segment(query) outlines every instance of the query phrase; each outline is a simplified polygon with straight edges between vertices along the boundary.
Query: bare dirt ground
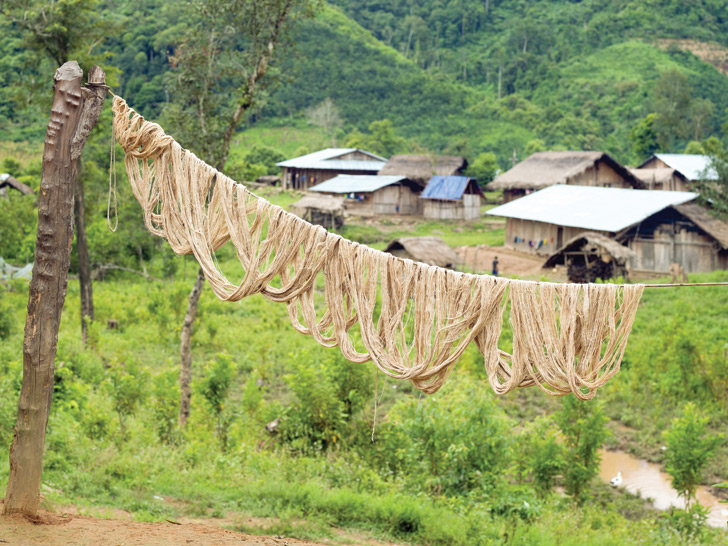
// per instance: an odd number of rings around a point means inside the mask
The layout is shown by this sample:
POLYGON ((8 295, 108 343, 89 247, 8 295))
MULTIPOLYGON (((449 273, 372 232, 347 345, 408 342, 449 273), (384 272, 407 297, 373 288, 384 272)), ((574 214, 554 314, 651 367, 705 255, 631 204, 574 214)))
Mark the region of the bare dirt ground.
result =
POLYGON ((476 247, 458 247, 455 251, 462 260, 461 269, 472 272, 475 259, 475 272, 491 274, 493 260, 497 255, 499 263, 498 267, 500 275, 510 276, 515 275, 521 278, 536 278, 547 274, 552 280, 566 280, 563 271, 545 270, 541 267, 546 258, 510 250, 503 247, 492 247, 484 245, 476 247))
MULTIPOLYGON (((340 530, 333 530, 337 536, 335 541, 314 542, 278 536, 259 536, 234 531, 221 527, 236 524, 234 518, 189 519, 183 518, 178 521, 155 522, 151 523, 131 521, 129 514, 121 510, 113 510, 107 514, 115 519, 106 519, 76 514, 74 507, 68 507, 69 512, 63 511, 56 513, 42 511, 37 519, 30 519, 20 515, 0 516, 0 543, 18 546, 185 546, 225 546, 229 545, 246 546, 329 546, 334 542, 339 545, 378 546, 397 546, 340 530)), ((264 527, 266 523, 263 518, 244 518, 247 523, 264 527)))

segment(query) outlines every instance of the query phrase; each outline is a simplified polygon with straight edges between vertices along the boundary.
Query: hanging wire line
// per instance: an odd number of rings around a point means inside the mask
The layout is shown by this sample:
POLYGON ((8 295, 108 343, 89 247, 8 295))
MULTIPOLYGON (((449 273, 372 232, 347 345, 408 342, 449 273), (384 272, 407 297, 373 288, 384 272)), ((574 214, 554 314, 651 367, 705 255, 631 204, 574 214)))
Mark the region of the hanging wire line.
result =
POLYGON ((644 284, 644 288, 661 288, 684 287, 688 287, 711 286, 723 286, 728 285, 728 282, 708 282, 704 283, 676 283, 654 284, 644 284))

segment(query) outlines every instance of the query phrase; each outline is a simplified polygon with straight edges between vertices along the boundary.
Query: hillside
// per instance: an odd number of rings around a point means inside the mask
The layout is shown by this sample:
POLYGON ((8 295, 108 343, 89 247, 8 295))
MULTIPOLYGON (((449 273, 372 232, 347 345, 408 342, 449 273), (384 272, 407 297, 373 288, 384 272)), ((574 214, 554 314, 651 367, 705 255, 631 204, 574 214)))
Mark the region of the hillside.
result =
MULTIPOLYGON (((371 122, 388 118, 405 141, 396 151, 424 149, 462 153, 472 158, 484 151, 495 152, 502 167, 509 166, 514 152, 519 159, 538 149, 602 149, 631 164, 641 159, 629 139, 630 131, 648 114, 661 108, 654 91, 662 75, 684 74, 684 117, 663 128, 662 151, 681 151, 689 141, 722 135, 728 104, 728 80, 716 67, 723 67, 726 23, 720 14, 725 2, 682 3, 590 0, 582 2, 549 1, 521 2, 454 0, 448 2, 394 3, 386 5, 368 0, 334 0, 334 5, 323 3, 314 18, 297 21, 292 35, 295 45, 278 66, 279 87, 272 89, 248 121, 247 128, 317 131, 306 123, 305 110, 330 97, 339 109, 344 123, 337 139, 343 144, 352 130, 366 132, 371 122)), ((129 102, 147 116, 158 118, 169 95, 166 87, 176 40, 186 25, 180 11, 159 0, 104 2, 101 13, 119 28, 104 43, 112 81, 129 102)), ((0 68, 0 127, 9 140, 40 139, 41 133, 28 127, 43 117, 37 109, 44 106, 40 75, 52 67, 30 65, 15 28, 7 26, 0 45, 7 54, 0 68), (12 86, 32 77, 36 89, 25 109, 16 107, 19 98, 12 86)))

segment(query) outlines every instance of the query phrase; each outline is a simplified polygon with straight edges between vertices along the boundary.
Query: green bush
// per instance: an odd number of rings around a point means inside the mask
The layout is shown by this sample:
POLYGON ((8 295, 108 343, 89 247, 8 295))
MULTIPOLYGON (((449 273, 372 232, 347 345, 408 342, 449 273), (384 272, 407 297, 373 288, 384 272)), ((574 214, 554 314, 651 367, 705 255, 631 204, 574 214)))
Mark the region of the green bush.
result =
POLYGON ((490 396, 481 391, 473 381, 453 380, 437 394, 422 400, 410 399, 398 402, 391 410, 378 433, 377 446, 379 465, 417 490, 446 495, 462 495, 473 489, 489 490, 494 487, 509 464, 511 437, 508 433, 510 426, 509 421, 490 396))
POLYGON ((561 410, 556 413, 556 420, 562 432, 564 445, 562 470, 565 489, 579 503, 584 501, 588 491, 589 483, 598 473, 601 456, 598 451, 607 435, 608 431, 605 426, 608 419, 604 414, 600 404, 595 400, 583 401, 571 394, 564 397, 561 410))

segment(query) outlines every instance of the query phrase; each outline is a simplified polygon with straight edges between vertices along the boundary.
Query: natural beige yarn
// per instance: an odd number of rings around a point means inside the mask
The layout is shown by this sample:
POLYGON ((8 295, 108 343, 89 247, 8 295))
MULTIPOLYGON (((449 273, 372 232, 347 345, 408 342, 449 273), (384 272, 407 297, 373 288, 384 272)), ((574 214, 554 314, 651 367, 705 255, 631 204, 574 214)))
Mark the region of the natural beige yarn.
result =
POLYGON ((407 380, 426 393, 436 392, 472 340, 483 355, 490 383, 499 395, 520 387, 535 385, 555 395, 572 393, 587 400, 618 371, 644 286, 640 285, 582 285, 527 282, 457 272, 402 259, 347 240, 311 224, 258 197, 185 150, 156 124, 146 121, 117 96, 113 105, 115 134, 126 155, 125 164, 135 196, 141 205, 148 231, 165 238, 177 254, 194 254, 216 296, 232 302, 257 293, 277 302, 286 302, 293 327, 327 347, 337 346, 349 361, 360 363, 372 360, 380 371, 392 377, 407 380), (245 274, 237 285, 226 278, 215 262, 214 252, 227 242, 232 241, 245 274), (513 331, 513 355, 497 349, 506 302, 510 302, 513 331), (315 282, 323 276, 325 303, 318 312, 314 300, 315 282), (362 349, 358 348, 350 331, 358 323, 362 349))

